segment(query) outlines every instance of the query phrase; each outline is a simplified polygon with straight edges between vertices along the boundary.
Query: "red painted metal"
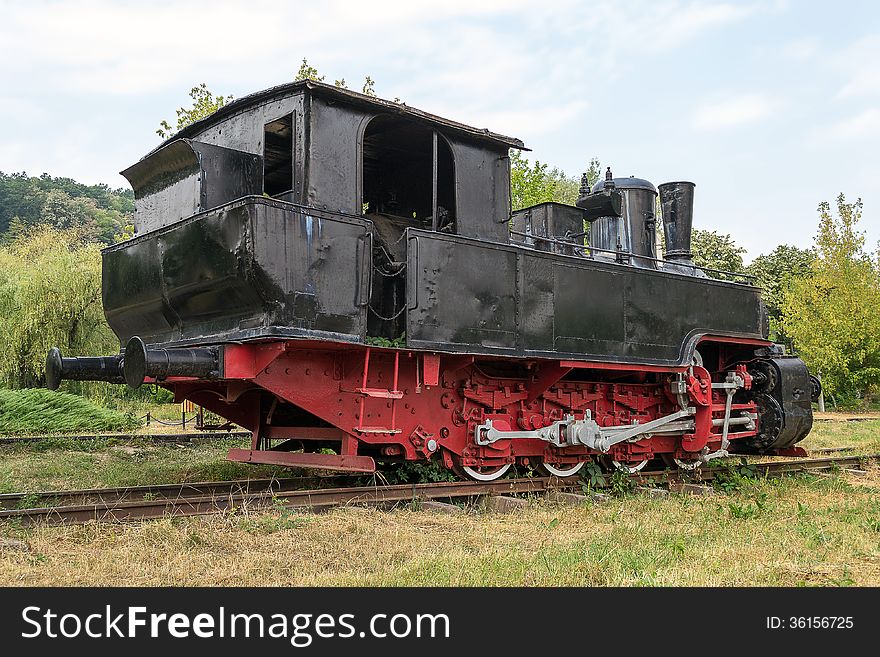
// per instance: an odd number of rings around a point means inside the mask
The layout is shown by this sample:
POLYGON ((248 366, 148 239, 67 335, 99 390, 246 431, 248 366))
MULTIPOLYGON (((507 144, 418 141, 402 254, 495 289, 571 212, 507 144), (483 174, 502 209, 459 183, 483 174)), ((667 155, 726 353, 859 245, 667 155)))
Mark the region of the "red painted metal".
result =
MULTIPOLYGON (((685 459, 702 450, 716 451, 721 445, 721 427, 713 427, 712 419, 723 418, 727 391, 711 389, 711 382, 724 381, 726 371, 548 360, 518 360, 431 353, 357 345, 290 340, 273 343, 226 345, 223 351, 223 380, 167 382, 178 397, 192 400, 254 432, 253 449, 229 452, 233 460, 343 469, 352 465, 351 459, 400 458, 411 460, 429 458, 439 453, 444 464, 492 467, 514 462, 569 464, 596 456, 582 446, 559 449, 537 439, 501 440, 489 446, 478 446, 473 439, 475 428, 490 418, 497 428, 536 430, 568 416, 583 418, 586 411, 602 426, 642 423, 678 411, 678 401, 670 391, 670 382, 685 372, 690 406, 697 408, 695 433, 682 437, 658 435, 613 447, 609 456, 618 461, 635 463, 666 452, 685 459), (281 449, 300 449, 307 440, 333 447, 337 454, 288 453, 281 449), (267 448, 278 439, 287 442, 267 448)), ((731 442, 754 435, 756 431, 737 431, 728 434, 731 442)), ((733 411, 757 412, 753 404, 733 404, 733 411)))
POLYGON ((808 457, 809 453, 802 447, 796 446, 791 447, 772 451, 772 455, 786 457, 808 457))
POLYGON ((430 353, 426 353, 422 355, 423 361, 423 382, 425 386, 434 386, 439 385, 440 369, 440 357, 438 354, 430 353))
POLYGON ((290 467, 308 467, 329 470, 356 472, 375 472, 375 462, 373 458, 362 456, 288 452, 281 451, 230 449, 228 455, 229 460, 248 463, 278 465, 290 467))

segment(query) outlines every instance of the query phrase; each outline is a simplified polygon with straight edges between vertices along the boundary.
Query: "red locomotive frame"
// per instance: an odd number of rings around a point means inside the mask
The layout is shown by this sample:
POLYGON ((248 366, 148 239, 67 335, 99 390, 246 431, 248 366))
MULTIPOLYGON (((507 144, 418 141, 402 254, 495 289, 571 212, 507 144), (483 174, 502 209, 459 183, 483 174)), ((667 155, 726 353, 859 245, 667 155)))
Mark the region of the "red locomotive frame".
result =
MULTIPOLYGON (((548 464, 556 471, 568 471, 599 454, 580 444, 559 448, 540 440, 501 440, 486 447, 474 444, 474 429, 488 419, 501 431, 538 429, 570 415, 579 420, 587 409, 600 426, 643 424, 674 411, 678 406, 667 382, 680 375, 687 385, 689 403, 695 405, 694 432, 683 435, 656 435, 616 445, 604 456, 620 466, 634 468, 657 456, 693 462, 701 452, 722 449, 722 427, 711 421, 725 417, 726 393, 711 388, 713 377, 705 367, 634 367, 617 364, 551 360, 528 361, 296 340, 224 346, 222 381, 170 379, 161 382, 181 399, 189 399, 254 432, 250 449, 232 449, 230 460, 348 471, 373 472, 377 460, 441 458, 447 467, 489 472, 515 462, 526 465, 548 464), (300 410, 285 418, 279 408, 300 410), (500 374, 505 367, 521 373, 500 374)), ((757 428, 735 428, 726 436, 731 442, 756 435, 757 428)), ((732 404, 730 412, 758 414, 754 402, 732 404)), ((751 378, 742 364, 738 369, 750 387, 751 378)), ((733 353, 743 342, 739 340, 729 346, 733 353)))

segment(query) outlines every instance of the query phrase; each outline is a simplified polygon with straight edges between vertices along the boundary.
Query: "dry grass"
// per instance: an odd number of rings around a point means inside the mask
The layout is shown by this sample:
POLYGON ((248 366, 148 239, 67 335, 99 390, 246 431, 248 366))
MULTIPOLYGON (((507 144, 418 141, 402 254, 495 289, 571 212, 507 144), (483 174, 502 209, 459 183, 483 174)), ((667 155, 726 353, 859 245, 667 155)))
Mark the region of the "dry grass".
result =
POLYGON ((811 449, 850 446, 857 447, 858 451, 864 453, 880 453, 880 418, 867 420, 853 421, 846 421, 846 414, 826 414, 829 419, 815 421, 811 433, 799 445, 810 451, 811 449))
MULTIPOLYGON (((660 500, 626 494, 602 505, 563 507, 539 500, 527 509, 507 516, 471 512, 452 516, 412 510, 339 509, 321 515, 295 514, 283 509, 120 525, 106 524, 24 530, 0 526, 0 535, 25 541, 30 549, 23 551, 0 547, 0 585, 473 585, 505 586, 522 585, 679 585, 712 586, 880 585, 880 468, 872 466, 867 475, 799 476, 781 480, 733 480, 724 488, 730 492, 712 497, 669 496, 660 500)), ((209 445, 191 448, 163 447, 132 454, 107 449, 84 453, 92 459, 76 464, 78 451, 57 447, 37 454, 20 448, 0 453, 0 480, 65 483, 75 487, 124 479, 139 480, 229 474, 221 468, 223 446, 209 445)), ((806 447, 857 445, 864 451, 880 451, 880 422, 819 422, 806 447)))
POLYGON ((144 441, 88 440, 52 439, 43 441, 10 445, 0 445, 0 493, 174 483, 190 481, 221 480, 251 477, 289 476, 290 471, 279 467, 257 466, 227 461, 226 455, 230 446, 241 447, 247 443, 241 440, 208 440, 189 445, 181 445, 169 443, 155 444, 144 441))
POLYGON ((297 515, 278 508, 275 512, 156 521, 126 525, 101 524, 4 532, 29 543, 30 551, 0 551, 0 585, 426 585, 551 586, 658 585, 728 586, 737 585, 880 585, 880 469, 873 468, 868 476, 800 477, 748 483, 734 494, 709 497, 671 496, 665 500, 625 495, 605 504, 566 508, 539 500, 528 509, 507 516, 473 512, 448 516, 426 511, 346 508, 319 515, 297 515))

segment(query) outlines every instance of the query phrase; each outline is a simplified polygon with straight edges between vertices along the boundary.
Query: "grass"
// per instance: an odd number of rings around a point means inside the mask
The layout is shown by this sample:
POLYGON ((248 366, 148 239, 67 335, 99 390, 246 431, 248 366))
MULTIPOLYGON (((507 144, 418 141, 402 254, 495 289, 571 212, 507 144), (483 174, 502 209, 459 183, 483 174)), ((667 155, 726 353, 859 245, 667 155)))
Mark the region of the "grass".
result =
POLYGON ((631 495, 616 497, 606 504, 565 507, 542 501, 510 515, 471 513, 447 515, 403 509, 390 512, 352 507, 317 515, 296 513, 280 508, 256 514, 243 511, 222 516, 162 520, 128 525, 96 524, 64 528, 7 531, 30 545, 30 552, 0 552, 0 585, 108 585, 122 580, 131 585, 194 585, 564 586, 833 586, 880 585, 880 469, 863 478, 795 476, 782 480, 756 480, 730 494, 711 497, 675 495, 660 499, 631 495))
POLYGON ((831 420, 815 421, 811 432, 799 445, 810 451, 812 449, 836 447, 856 447, 858 451, 865 453, 871 452, 875 453, 880 452, 880 418, 862 421, 837 421, 831 420))
POLYGON ((132 414, 109 409, 95 404, 84 398, 73 394, 49 391, 44 389, 29 388, 16 390, 0 389, 0 434, 13 434, 18 435, 94 431, 122 431, 132 429, 140 425, 139 420, 132 414))
POLYGON ((22 444, 0 445, 0 492, 29 492, 33 491, 154 484, 209 480, 222 480, 252 477, 290 476, 291 471, 279 467, 246 465, 227 461, 225 457, 229 447, 242 447, 245 442, 238 440, 205 440, 189 445, 155 444, 145 441, 120 441, 111 438, 85 441, 57 438, 22 444))
MULTIPOLYGON (((300 513, 278 506, 264 511, 241 509, 225 515, 131 523, 21 529, 0 525, 0 534, 23 540, 31 547, 28 551, 0 550, 0 585, 109 585, 123 581, 132 585, 312 585, 667 586, 815 586, 880 585, 880 468, 871 465, 866 476, 839 471, 831 476, 799 475, 782 479, 756 479, 737 469, 716 485, 720 494, 709 497, 674 495, 658 499, 622 492, 605 504, 566 507, 539 500, 526 509, 509 515, 485 514, 476 510, 452 516, 408 509, 389 511, 351 507, 320 514, 300 513)), ((0 488, 7 491, 170 482, 271 475, 285 470, 226 463, 225 452, 233 440, 185 446, 110 441, 51 441, 0 448, 0 488)), ((880 422, 818 422, 806 447, 857 445, 863 451, 880 451, 880 422)))

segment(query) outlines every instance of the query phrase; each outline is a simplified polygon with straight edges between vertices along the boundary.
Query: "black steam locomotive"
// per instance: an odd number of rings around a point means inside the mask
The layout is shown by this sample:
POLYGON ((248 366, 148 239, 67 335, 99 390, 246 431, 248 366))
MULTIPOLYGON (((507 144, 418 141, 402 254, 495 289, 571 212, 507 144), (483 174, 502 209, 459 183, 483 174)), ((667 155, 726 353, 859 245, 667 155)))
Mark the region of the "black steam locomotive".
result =
POLYGON ((590 188, 584 183, 576 206, 546 203, 510 213, 510 152, 523 142, 394 103, 311 81, 299 81, 241 98, 182 131, 125 171, 136 197, 135 237, 103 251, 103 301, 106 317, 124 349, 114 356, 65 358, 54 348, 47 358, 47 382, 54 389, 64 378, 160 385, 254 432, 250 449, 231 449, 231 460, 370 472, 378 460, 435 458, 464 476, 487 481, 501 476, 515 463, 531 465, 557 476, 573 476, 590 461, 635 472, 655 457, 687 470, 730 452, 792 454, 811 428, 811 382, 803 361, 781 355, 767 338, 767 320, 759 291, 738 274, 714 279, 693 264, 690 247, 694 184, 678 181, 658 186, 667 253, 661 259, 657 245, 657 189, 647 180, 610 176, 590 188))

